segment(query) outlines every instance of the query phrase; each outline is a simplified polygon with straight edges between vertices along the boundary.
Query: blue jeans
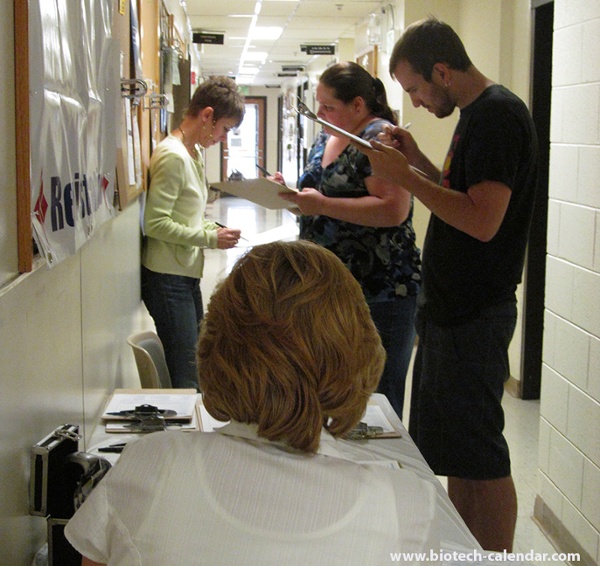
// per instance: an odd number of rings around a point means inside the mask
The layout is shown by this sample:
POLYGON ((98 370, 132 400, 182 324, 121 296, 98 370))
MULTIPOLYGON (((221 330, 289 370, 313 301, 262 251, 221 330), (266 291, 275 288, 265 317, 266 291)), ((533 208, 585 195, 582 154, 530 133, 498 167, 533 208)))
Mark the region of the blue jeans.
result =
POLYGON ((382 341, 387 357, 384 370, 377 391, 386 395, 398 416, 402 421, 405 392, 406 375, 409 366, 416 334, 414 322, 414 317, 416 306, 416 295, 406 297, 400 297, 392 301, 373 303, 369 304, 371 315, 382 341))
POLYGON ((199 279, 188 277, 154 272, 142 266, 141 271, 141 290, 142 298, 155 323, 158 336, 164 345, 166 361, 170 374, 172 384, 174 388, 198 388, 198 382, 195 355, 198 338, 199 325, 203 317, 203 307, 199 279))

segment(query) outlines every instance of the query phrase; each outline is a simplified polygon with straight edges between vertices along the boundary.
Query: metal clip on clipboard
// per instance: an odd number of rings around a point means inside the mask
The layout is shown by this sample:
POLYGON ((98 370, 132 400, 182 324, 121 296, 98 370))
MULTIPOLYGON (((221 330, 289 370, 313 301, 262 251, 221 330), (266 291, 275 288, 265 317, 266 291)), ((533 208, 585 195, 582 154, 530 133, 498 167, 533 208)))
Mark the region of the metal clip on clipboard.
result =
POLYGON ((370 426, 364 422, 360 422, 357 426, 348 433, 346 437, 350 440, 361 440, 373 438, 382 434, 383 434, 383 428, 379 426, 370 426))
POLYGON ((147 433, 166 430, 165 415, 154 405, 143 405, 137 406, 131 415, 134 421, 124 426, 132 432, 147 433))

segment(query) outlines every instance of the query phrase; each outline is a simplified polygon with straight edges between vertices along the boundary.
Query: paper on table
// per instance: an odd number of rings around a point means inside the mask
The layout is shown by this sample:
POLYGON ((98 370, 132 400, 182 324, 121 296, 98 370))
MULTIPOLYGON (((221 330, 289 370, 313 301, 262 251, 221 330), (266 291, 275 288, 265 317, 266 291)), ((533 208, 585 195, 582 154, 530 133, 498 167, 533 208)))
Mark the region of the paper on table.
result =
POLYGON ((261 177, 257 179, 249 179, 234 181, 212 183, 211 187, 216 188, 220 190, 246 199, 259 205, 269 209, 297 208, 294 204, 286 201, 279 196, 279 193, 289 192, 294 193, 298 192, 297 189, 291 188, 266 178, 261 177))
POLYGON ((211 416, 203 405, 199 405, 200 411, 200 429, 204 432, 212 432, 216 429, 226 425, 229 422, 220 421, 211 416))
POLYGON ((383 410, 378 405, 368 404, 366 410, 365 414, 361 420, 369 426, 377 426, 382 428, 384 433, 392 433, 396 431, 383 412, 383 410))
POLYGON ((373 438, 399 438, 403 436, 401 430, 394 426, 385 413, 382 406, 380 406, 376 397, 372 397, 369 401, 364 415, 361 420, 369 426, 372 427, 381 427, 384 431, 377 435, 373 438))

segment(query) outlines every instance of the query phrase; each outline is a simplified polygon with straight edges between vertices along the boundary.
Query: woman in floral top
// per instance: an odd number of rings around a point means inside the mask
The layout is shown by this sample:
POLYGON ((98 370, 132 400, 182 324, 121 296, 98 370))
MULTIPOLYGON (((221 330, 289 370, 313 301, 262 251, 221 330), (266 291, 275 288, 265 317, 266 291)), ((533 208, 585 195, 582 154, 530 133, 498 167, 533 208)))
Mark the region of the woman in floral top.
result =
MULTIPOLYGON (((361 285, 387 354, 387 361, 378 390, 386 395, 401 419, 403 412, 405 380, 415 338, 414 313, 420 278, 420 253, 415 244, 415 235, 412 225, 412 199, 408 192, 373 176, 368 159, 350 143, 348 138, 325 127, 318 137, 310 152, 306 169, 299 181, 300 193, 281 196, 296 204, 302 213, 300 224, 300 237, 317 243, 334 252, 346 265, 361 285)), ((316 99, 319 105, 318 117, 366 140, 376 138, 395 118, 388 105, 384 85, 356 63, 346 62, 331 66, 322 75, 316 90, 316 99)), ((283 180, 278 173, 275 179, 283 180)))

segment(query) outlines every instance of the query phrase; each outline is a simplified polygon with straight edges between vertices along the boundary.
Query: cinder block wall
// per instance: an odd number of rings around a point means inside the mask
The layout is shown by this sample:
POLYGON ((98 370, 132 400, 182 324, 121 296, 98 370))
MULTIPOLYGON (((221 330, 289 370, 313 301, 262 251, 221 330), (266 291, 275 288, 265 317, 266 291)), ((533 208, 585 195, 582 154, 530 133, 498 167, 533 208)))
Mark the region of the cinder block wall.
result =
POLYGON ((565 550, 580 549, 586 553, 582 562, 600 564, 600 2, 585 0, 555 0, 550 185, 546 301, 541 407, 539 464, 541 480, 535 515, 565 550))

